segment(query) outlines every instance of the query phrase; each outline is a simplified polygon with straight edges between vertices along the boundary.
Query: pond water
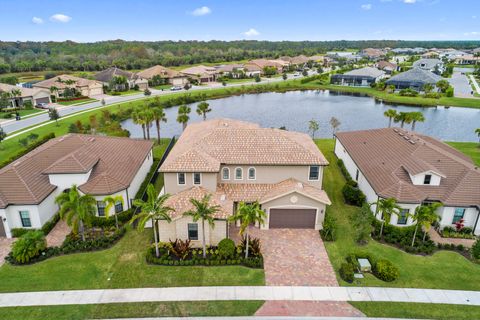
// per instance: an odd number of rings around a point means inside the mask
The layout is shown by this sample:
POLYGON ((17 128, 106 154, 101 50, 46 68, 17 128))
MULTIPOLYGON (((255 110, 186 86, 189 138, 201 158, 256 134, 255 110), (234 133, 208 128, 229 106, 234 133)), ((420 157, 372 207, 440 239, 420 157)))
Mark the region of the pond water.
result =
MULTIPOLYGON (((421 111, 426 119, 425 123, 416 123, 416 131, 447 141, 479 141, 474 132, 475 128, 480 128, 480 109, 449 107, 416 107, 401 105, 384 104, 370 97, 344 94, 327 91, 293 91, 284 93, 268 93, 243 95, 208 101, 212 110, 206 117, 210 119, 223 117, 259 123, 263 127, 285 127, 289 130, 308 132, 308 120, 315 119, 320 123, 320 129, 315 136, 320 137, 332 137, 332 130, 329 122, 332 116, 338 118, 341 123, 338 131, 347 131, 364 129, 379 128, 388 126, 388 120, 383 114, 387 109, 392 108, 398 111, 421 111)), ((168 122, 162 123, 161 134, 164 138, 182 134, 182 127, 176 120, 178 107, 173 107, 165 110, 168 122)), ((142 137, 142 131, 140 126, 136 125, 130 119, 123 122, 122 126, 131 132, 131 137, 142 137)), ((201 117, 196 114, 196 102, 191 107, 190 122, 202 121, 201 117)), ((404 127, 410 129, 410 124, 404 127)), ((156 134, 154 129, 151 134, 156 134)))

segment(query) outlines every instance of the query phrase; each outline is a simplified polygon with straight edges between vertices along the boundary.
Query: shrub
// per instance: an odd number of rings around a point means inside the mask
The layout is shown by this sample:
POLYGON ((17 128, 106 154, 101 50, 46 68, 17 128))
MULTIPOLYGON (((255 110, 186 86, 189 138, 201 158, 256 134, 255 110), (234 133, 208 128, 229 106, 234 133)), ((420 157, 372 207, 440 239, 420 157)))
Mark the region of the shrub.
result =
POLYGON ((354 268, 352 264, 345 262, 343 262, 339 270, 340 276, 343 280, 349 283, 352 283, 354 279, 354 268))
POLYGON ((40 253, 46 249, 46 241, 43 232, 39 230, 29 231, 26 233, 15 242, 12 247, 12 257, 19 263, 28 263, 34 258, 40 255, 40 253))
POLYGON ((402 96, 414 97, 418 96, 418 92, 412 89, 408 88, 407 89, 403 89, 399 91, 399 94, 402 96))
POLYGON ((12 237, 17 238, 19 238, 28 232, 32 230, 33 229, 19 228, 12 228, 11 231, 12 237))
POLYGON ((336 237, 336 221, 334 216, 330 214, 326 214, 324 221, 322 230, 320 230, 320 234, 323 240, 326 241, 335 241, 336 237))
MULTIPOLYGON (((113 216, 108 217, 110 218, 95 216, 91 217, 91 222, 92 226, 103 228, 110 227, 114 227, 115 225, 115 217, 113 216)), ((117 214, 117 218, 119 222, 119 224, 123 224, 131 220, 131 219, 133 215, 133 209, 129 209, 124 211, 117 214)))
POLYGON ((391 282, 395 280, 399 277, 399 272, 398 268, 394 265, 390 261, 385 259, 381 259, 376 262, 373 266, 373 270, 372 270, 374 275, 381 280, 388 282, 391 282))
POLYGON ((454 91, 453 87, 449 87, 446 91, 445 93, 447 97, 453 97, 454 95, 454 91))
POLYGON ((472 247, 471 250, 472 256, 476 259, 480 259, 480 237, 479 240, 478 238, 472 247))
POLYGON ((175 239, 175 241, 170 241, 171 251, 177 258, 182 259, 182 260, 186 258, 190 252, 190 241, 191 240, 187 239, 184 241, 180 239, 175 239))
POLYGON ((342 159, 337 159, 337 164, 340 169, 340 170, 347 181, 352 180, 353 180, 347 170, 342 159))
POLYGON ((353 185, 348 180, 347 182, 342 189, 342 192, 344 196, 345 200, 347 204, 353 205, 361 207, 365 202, 366 201, 366 197, 364 193, 357 187, 353 185))
POLYGON ((221 240, 218 245, 219 255, 226 258, 234 256, 236 247, 234 241, 230 239, 226 238, 222 240, 221 240))
POLYGON ((59 213, 56 213, 50 220, 45 223, 41 229, 43 231, 44 235, 48 235, 52 229, 53 229, 60 219, 60 217, 59 213))

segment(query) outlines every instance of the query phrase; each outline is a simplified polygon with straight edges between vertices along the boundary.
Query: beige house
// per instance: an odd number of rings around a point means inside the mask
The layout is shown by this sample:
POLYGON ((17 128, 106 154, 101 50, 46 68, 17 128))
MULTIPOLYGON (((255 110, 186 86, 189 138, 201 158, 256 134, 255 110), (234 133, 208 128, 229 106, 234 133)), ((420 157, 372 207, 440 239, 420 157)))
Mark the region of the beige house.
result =
POLYGON ((159 221, 160 241, 178 238, 192 240, 195 245, 200 245, 202 230, 201 223, 195 223, 182 213, 191 209, 190 198, 199 199, 209 193, 212 198, 211 203, 219 205, 221 209, 216 216, 215 228, 206 230, 207 244, 216 244, 228 235, 228 227, 227 218, 234 213, 239 202, 253 202, 258 201, 267 215, 265 223, 258 227, 263 229, 276 228, 301 228, 322 229, 326 206, 330 204, 328 196, 322 189, 323 168, 329 163, 308 135, 301 133, 260 127, 256 124, 227 119, 217 119, 189 125, 183 133, 159 170, 164 174, 164 192, 171 195, 166 204, 175 209, 172 215, 172 222, 159 221))
POLYGON ((160 65, 156 65, 137 73, 137 75, 143 78, 150 80, 156 76, 160 76, 160 77, 168 80, 168 82, 174 86, 183 86, 188 83, 188 76, 184 74, 175 70, 164 67, 160 65))
POLYGON ((102 82, 104 85, 113 87, 117 86, 115 89, 123 90, 127 88, 117 88, 119 87, 112 82, 117 77, 123 77, 126 79, 129 88, 133 88, 138 85, 139 90, 144 90, 148 88, 148 80, 136 74, 120 69, 116 67, 112 67, 99 72, 94 75, 95 80, 102 82))
POLYGON ((185 69, 184 69, 180 72, 190 77, 199 81, 200 83, 204 83, 215 82, 217 77, 217 69, 214 67, 212 67, 201 65, 197 66, 195 66, 185 69))
POLYGON ((36 83, 31 86, 34 88, 48 89, 51 93, 57 97, 62 97, 63 93, 66 88, 70 88, 74 89, 83 96, 94 96, 103 94, 103 86, 101 82, 94 80, 86 79, 64 74, 42 81, 36 83), (50 90, 54 87, 59 90, 50 90))
POLYGON ((11 94, 9 99, 10 105, 8 106, 0 106, 0 108, 5 107, 13 107, 15 108, 24 106, 25 102, 30 101, 33 107, 41 103, 50 103, 50 91, 45 89, 37 88, 27 88, 1 83, 0 84, 0 93, 5 92, 11 94), (19 95, 13 94, 18 91, 19 95))
POLYGON ((280 73, 289 66, 290 62, 278 59, 277 60, 257 59, 256 59, 248 61, 244 66, 249 72, 250 70, 255 71, 257 70, 260 71, 262 75, 264 72, 264 68, 269 67, 277 68, 276 69, 278 73, 280 73))

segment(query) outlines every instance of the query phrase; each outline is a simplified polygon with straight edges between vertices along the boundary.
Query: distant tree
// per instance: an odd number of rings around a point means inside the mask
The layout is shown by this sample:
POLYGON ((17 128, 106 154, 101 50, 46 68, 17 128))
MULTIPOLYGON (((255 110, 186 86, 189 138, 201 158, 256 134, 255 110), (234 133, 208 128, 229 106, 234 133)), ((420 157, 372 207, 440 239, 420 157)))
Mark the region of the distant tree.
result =
POLYGON ((5 139, 7 135, 4 131, 4 130, 0 125, 0 143, 5 139))
POLYGON ((147 87, 144 91, 144 95, 146 96, 150 96, 151 94, 151 92, 147 87))
POLYGON ((314 138, 315 140, 315 134, 319 129, 319 124, 316 120, 312 119, 309 122, 309 130, 311 134, 313 140, 314 138))
POLYGON ((133 123, 141 126, 143 134, 143 139, 146 139, 146 127, 145 129, 146 124, 143 115, 142 110, 138 109, 136 109, 131 113, 133 123))
POLYGON ((165 122, 166 124, 167 120, 163 107, 158 106, 160 107, 156 107, 152 108, 153 115, 153 119, 155 122, 157 133, 157 141, 159 145, 160 143, 160 130, 161 122, 165 122))
POLYGON ((191 109, 189 106, 185 105, 181 105, 178 110, 177 121, 177 123, 178 121, 181 125, 182 123, 183 131, 186 129, 188 122, 190 118, 189 115, 191 111, 191 109))
POLYGON ((197 105, 197 107, 196 111, 198 115, 202 116, 204 121, 206 120, 206 114, 212 111, 209 107, 209 105, 207 102, 203 101, 197 105))
POLYGON ((11 96, 9 92, 2 92, 4 91, 0 92, 0 109, 5 108, 3 107, 8 107, 10 104, 10 98, 11 96))
POLYGON ((396 123, 400 122, 401 126, 401 128, 404 128, 404 124, 406 123, 409 124, 413 121, 409 112, 400 112, 395 116, 394 121, 396 123))
POLYGON ((480 142, 480 128, 476 128, 478 129, 475 129, 475 133, 476 133, 479 139, 479 144, 480 142))
POLYGON ((104 98, 102 98, 101 101, 101 105, 104 106, 106 105, 106 102, 104 98))
POLYGON ((303 69, 302 74, 302 76, 306 77, 307 75, 308 77, 308 71, 305 69, 303 69))
POLYGON ((409 114, 411 121, 411 130, 413 131, 415 130, 415 126, 416 122, 424 122, 425 120, 425 118, 422 112, 410 112, 409 114))
POLYGON ((388 118, 389 118, 389 123, 388 127, 390 128, 392 123, 392 120, 396 118, 398 115, 397 111, 393 109, 388 109, 388 110, 384 112, 384 116, 388 118))
POLYGON ((285 80, 287 80, 288 76, 287 77, 287 73, 284 72, 282 75, 282 79, 285 80))
POLYGON ((436 87, 443 93, 445 93, 450 86, 449 82, 446 80, 440 80, 436 83, 436 87))
POLYGON ((49 108, 48 114, 51 121, 56 121, 56 125, 58 126, 58 120, 60 117, 60 116, 57 109, 53 107, 51 108, 49 108))
POLYGON ((424 83, 423 90, 426 94, 427 94, 433 91, 434 87, 432 84, 428 83, 426 83, 425 85, 424 83))
POLYGON ((259 75, 257 75, 259 74, 255 75, 255 82, 257 82, 257 83, 261 81, 261 79, 259 75))
POLYGON ((333 117, 330 120, 330 124, 332 128, 332 136, 334 137, 337 130, 341 124, 341 123, 337 118, 333 117))
POLYGON ((98 124, 96 115, 90 115, 89 118, 90 128, 94 130, 96 130, 98 128, 98 124))

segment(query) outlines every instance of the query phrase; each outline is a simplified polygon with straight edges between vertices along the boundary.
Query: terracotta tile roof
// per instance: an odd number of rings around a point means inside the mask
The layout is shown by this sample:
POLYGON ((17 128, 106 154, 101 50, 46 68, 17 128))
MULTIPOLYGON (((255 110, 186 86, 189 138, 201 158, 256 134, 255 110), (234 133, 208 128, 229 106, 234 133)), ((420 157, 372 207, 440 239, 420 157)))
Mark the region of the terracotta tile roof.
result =
POLYGON ((57 187, 49 183, 48 173, 75 173, 91 171, 88 181, 79 187, 82 192, 97 195, 110 194, 127 188, 140 168, 152 147, 152 142, 148 141, 124 138, 71 134, 58 138, 52 139, 14 162, 0 169, 0 208, 15 204, 38 204, 57 187))
POLYGON ((195 66, 181 70, 182 73, 184 74, 196 76, 211 75, 213 75, 217 73, 217 70, 213 67, 212 67, 201 65, 197 66, 195 66))
POLYGON ((205 195, 211 194, 210 204, 213 206, 216 205, 220 206, 220 210, 213 216, 217 219, 225 219, 233 214, 233 200, 227 199, 221 194, 217 192, 213 193, 206 189, 199 186, 195 186, 170 196, 165 202, 165 206, 168 206, 174 209, 174 211, 170 213, 172 220, 174 220, 182 217, 184 212, 191 210, 194 210, 194 207, 190 200, 191 199, 201 200, 205 195))
POLYGON ((307 134, 276 129, 262 128, 255 124, 229 119, 216 119, 190 124, 181 136, 159 170, 163 172, 219 172, 220 164, 271 165, 327 165, 328 162, 312 140, 307 134))
POLYGON ((137 75, 143 78, 147 79, 151 79, 155 76, 158 75, 163 78, 172 78, 185 77, 187 76, 175 70, 164 67, 160 65, 155 65, 157 66, 154 66, 137 73, 137 75))
POLYGON ((106 83, 111 81, 116 77, 124 77, 128 80, 136 80, 140 82, 145 82, 148 80, 144 78, 139 76, 139 74, 135 74, 118 68, 116 67, 111 67, 107 69, 106 69, 95 74, 94 77, 97 81, 100 81, 106 83))
POLYGON ((468 157, 444 143, 433 138, 398 128, 386 128, 369 130, 337 133, 337 137, 364 175, 377 194, 383 197, 395 197, 399 202, 416 203, 426 200, 440 201, 446 205, 457 206, 480 206, 480 171, 468 157), (441 181, 439 186, 427 185, 413 185, 409 174, 416 174, 428 171, 432 171, 444 176, 441 181))
POLYGON ((76 82, 71 86, 76 87, 92 87, 90 86, 98 87, 98 86, 102 87, 102 84, 98 81, 86 79, 64 74, 65 75, 60 75, 46 80, 35 83, 31 86, 35 87, 44 88, 50 89, 53 86, 59 89, 63 89, 69 86, 64 83, 66 80, 72 80, 76 82))
POLYGON ((35 88, 26 88, 12 85, 3 83, 0 83, 0 92, 6 92, 11 93, 12 90, 20 90, 21 94, 21 97, 32 97, 40 93, 44 95, 45 96, 49 96, 50 92, 45 89, 35 88))
POLYGON ((268 191, 272 189, 273 184, 246 183, 245 183, 222 183, 217 185, 217 192, 226 195, 227 199, 237 202, 243 201, 250 202, 259 201, 268 191))

